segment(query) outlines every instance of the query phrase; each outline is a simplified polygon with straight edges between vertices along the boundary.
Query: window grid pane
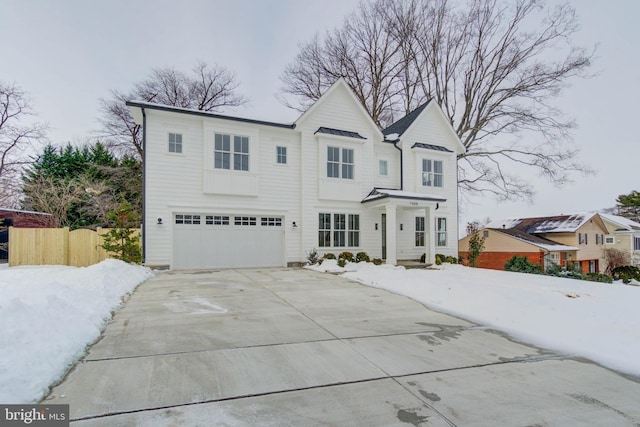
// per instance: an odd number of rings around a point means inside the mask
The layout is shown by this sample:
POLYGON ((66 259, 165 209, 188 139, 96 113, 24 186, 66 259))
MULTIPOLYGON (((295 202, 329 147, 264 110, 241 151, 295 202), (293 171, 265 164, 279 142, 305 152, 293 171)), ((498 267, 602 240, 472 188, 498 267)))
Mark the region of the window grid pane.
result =
POLYGON ((436 218, 436 233, 437 239, 436 246, 447 246, 447 235, 446 218, 436 218))
POLYGON ((359 247, 359 214, 348 214, 348 230, 349 228, 348 237, 348 246, 353 247, 359 247))
POLYGON ((387 176, 388 174, 388 165, 386 160, 379 160, 379 175, 382 176, 387 176))
POLYGON ((431 160, 423 159, 422 184, 424 186, 432 186, 432 165, 431 160))
POLYGON ((173 133, 169 133, 169 152, 176 153, 182 153, 182 135, 180 134, 173 133))
POLYGON ((338 178, 340 177, 340 169, 339 148, 335 147, 328 147, 327 152, 327 177, 331 177, 338 178))
POLYGON ((425 228, 425 217, 415 217, 415 247, 421 247, 425 246, 425 232, 424 234, 425 228))
POLYGON ((434 170, 434 181, 433 185, 436 187, 442 187, 443 185, 443 165, 442 161, 435 161, 433 162, 434 170))
POLYGON ((325 213, 319 213, 319 247, 327 247, 331 246, 331 214, 325 213))
POLYGON ((287 148, 285 147, 278 146, 277 149, 277 163, 280 164, 286 164, 287 162, 287 148))

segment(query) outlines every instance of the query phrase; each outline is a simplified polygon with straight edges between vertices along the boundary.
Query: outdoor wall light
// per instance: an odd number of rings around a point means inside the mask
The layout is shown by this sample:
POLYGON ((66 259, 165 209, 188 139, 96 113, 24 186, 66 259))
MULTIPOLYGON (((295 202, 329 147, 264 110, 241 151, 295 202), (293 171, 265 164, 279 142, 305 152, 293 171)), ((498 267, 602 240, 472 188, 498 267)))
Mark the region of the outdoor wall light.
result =
POLYGON ((378 223, 375 223, 375 230, 378 230, 378 223))
POLYGON ((295 228, 297 228, 298 227, 295 221, 292 222, 292 227, 295 228))
POLYGON ((400 227, 400 231, 403 231, 403 225, 401 222, 400 227))
POLYGON ((162 225, 163 223, 163 222, 162 218, 157 218, 157 223, 158 225, 162 225))

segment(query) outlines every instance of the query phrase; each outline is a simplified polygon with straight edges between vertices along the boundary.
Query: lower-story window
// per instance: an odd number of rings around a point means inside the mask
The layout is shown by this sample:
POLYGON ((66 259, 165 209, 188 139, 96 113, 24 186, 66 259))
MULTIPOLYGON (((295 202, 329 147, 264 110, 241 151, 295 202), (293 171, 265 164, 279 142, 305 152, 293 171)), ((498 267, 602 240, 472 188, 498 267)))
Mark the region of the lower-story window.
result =
POLYGON ((318 247, 359 247, 359 214, 327 213, 319 213, 318 242, 318 247))
POLYGON ((415 217, 415 247, 425 247, 425 217, 415 217))
POLYGON ((436 246, 447 246, 447 223, 446 218, 436 218, 436 246))

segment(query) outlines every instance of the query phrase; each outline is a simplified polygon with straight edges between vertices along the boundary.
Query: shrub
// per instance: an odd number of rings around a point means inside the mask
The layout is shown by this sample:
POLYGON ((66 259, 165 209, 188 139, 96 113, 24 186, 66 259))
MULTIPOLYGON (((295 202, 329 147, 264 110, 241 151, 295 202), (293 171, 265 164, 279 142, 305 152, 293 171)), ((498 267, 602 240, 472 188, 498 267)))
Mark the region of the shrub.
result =
POLYGON ((354 262, 354 258, 353 253, 347 251, 343 251, 345 252, 340 253, 338 257, 339 260, 342 259, 346 261, 347 262, 354 262))
POLYGON ((323 255, 323 258, 326 259, 336 259, 336 256, 332 253, 327 253, 323 255))
POLYGON ((382 259, 378 258, 374 258, 372 261, 374 265, 381 265, 383 263, 382 259))
POLYGON ((505 270, 507 271, 527 273, 536 274, 542 274, 542 270, 539 265, 528 262, 526 256, 520 256, 514 255, 505 265, 505 270))
POLYGON ((339 267, 345 267, 347 261, 343 258, 339 258, 337 263, 339 267))
POLYGON ((370 257, 365 253, 367 252, 358 252, 356 255, 355 261, 358 263, 361 262, 370 262, 370 257))
POLYGON ((625 266, 618 267, 612 270, 612 275, 614 279, 618 280, 622 280, 625 284, 629 283, 633 279, 640 281, 640 269, 634 266, 627 265, 625 266))
POLYGON ((437 265, 441 265, 443 263, 457 264, 458 262, 458 258, 456 257, 451 256, 442 254, 436 254, 435 259, 437 265))
POLYGON ((595 273, 587 273, 587 274, 583 276, 584 280, 603 283, 612 283, 612 278, 605 274, 595 273))
POLYGON ((316 248, 313 248, 312 250, 308 252, 307 259, 309 264, 312 265, 316 264, 318 262, 319 256, 316 248))
POLYGON ((441 265, 444 261, 445 256, 441 254, 436 254, 435 259, 436 266, 437 265, 441 265))

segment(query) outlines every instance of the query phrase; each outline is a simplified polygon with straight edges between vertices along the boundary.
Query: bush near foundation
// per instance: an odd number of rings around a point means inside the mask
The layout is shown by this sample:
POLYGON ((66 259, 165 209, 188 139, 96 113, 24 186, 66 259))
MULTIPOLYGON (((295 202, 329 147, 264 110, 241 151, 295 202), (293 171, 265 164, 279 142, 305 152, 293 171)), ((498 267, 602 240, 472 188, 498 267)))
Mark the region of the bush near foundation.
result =
POLYGON ((615 280, 622 280, 624 284, 628 284, 633 279, 640 282, 640 269, 634 266, 627 265, 625 266, 617 267, 612 270, 612 275, 615 280))

